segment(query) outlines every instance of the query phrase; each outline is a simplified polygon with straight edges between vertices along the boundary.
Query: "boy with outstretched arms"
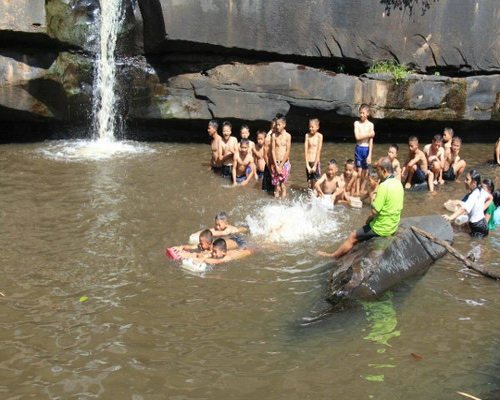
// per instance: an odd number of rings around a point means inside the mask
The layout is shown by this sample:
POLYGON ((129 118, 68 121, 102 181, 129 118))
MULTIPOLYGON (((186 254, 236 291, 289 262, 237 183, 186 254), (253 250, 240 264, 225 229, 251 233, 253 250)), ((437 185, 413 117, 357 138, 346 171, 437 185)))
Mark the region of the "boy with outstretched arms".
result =
POLYGON ((408 147, 409 151, 408 156, 402 171, 402 177, 406 180, 405 187, 406 189, 410 188, 413 184, 417 184, 425 182, 427 180, 430 192, 434 192, 434 177, 431 171, 428 170, 427 159, 423 151, 419 150, 419 145, 418 138, 414 136, 409 137, 408 147))
POLYGON ((226 121, 222 125, 222 150, 220 160, 222 163, 222 168, 221 175, 227 178, 231 178, 232 174, 232 169, 234 157, 237 151, 238 147, 238 143, 235 137, 231 136, 232 130, 232 126, 230 122, 226 121))
POLYGON ((424 145, 423 151, 427 158, 428 167, 432 172, 434 176, 434 184, 443 184, 444 180, 442 179, 442 175, 444 164, 445 154, 443 146, 443 137, 439 134, 435 134, 430 144, 424 145))
POLYGON ((355 154, 355 160, 357 171, 359 178, 357 193, 360 193, 365 187, 367 179, 369 166, 370 167, 373 148, 373 140, 375 135, 373 123, 368 120, 370 114, 370 110, 368 104, 362 104, 359 109, 359 120, 354 122, 354 133, 356 141, 355 154))
MULTIPOLYGON (((219 212, 215 217, 214 227, 210 229, 214 237, 228 236, 243 232, 247 232, 249 229, 242 227, 237 227, 229 224, 227 214, 224 212, 219 212)), ((199 231, 192 234, 189 241, 192 243, 197 240, 198 235, 200 235, 201 231, 199 231)))
POLYGON ((456 136, 452 140, 450 153, 445 157, 444 165, 444 169, 442 175, 442 179, 449 181, 454 181, 460 184, 460 179, 467 165, 465 161, 459 156, 460 148, 461 150, 462 141, 460 137, 456 136))
POLYGON ((282 199, 286 198, 286 185, 291 167, 289 160, 289 156, 291 147, 291 135, 286 130, 286 120, 284 116, 282 116, 276 120, 275 133, 272 138, 271 145, 271 151, 273 163, 271 166, 272 185, 274 186, 274 194, 276 198, 282 199))
POLYGON ((254 149, 253 148, 253 153, 254 163, 256 167, 256 179, 261 180, 263 179, 264 172, 266 167, 265 156, 265 148, 266 132, 262 130, 257 130, 257 142, 254 149))
POLYGON ((344 172, 342 173, 340 177, 342 181, 343 188, 344 188, 341 194, 341 200, 346 200, 344 201, 349 202, 351 196, 355 196, 357 194, 356 191, 357 182, 359 177, 355 169, 355 163, 353 159, 348 159, 345 164, 344 168, 344 172))
POLYGON ((239 151, 235 154, 233 162, 232 176, 233 186, 239 185, 246 186, 251 180, 255 174, 255 166, 253 160, 253 156, 250 150, 250 145, 248 139, 242 139, 240 143, 240 147, 239 151))
POLYGON ((323 135, 319 131, 319 119, 315 118, 309 120, 309 132, 305 134, 305 140, 304 145, 306 169, 306 176, 309 189, 313 189, 317 180, 321 178, 320 159, 323 141, 323 135))
POLYGON ((344 188, 344 183, 341 177, 337 175, 338 168, 336 160, 333 159, 329 161, 326 173, 323 174, 320 179, 316 182, 315 187, 316 196, 321 197, 330 196, 333 204, 337 203, 342 199, 342 195, 344 188))
POLYGON ((252 253, 251 249, 245 248, 232 250, 228 250, 226 240, 222 238, 217 238, 213 243, 212 249, 210 253, 203 255, 205 256, 198 260, 208 264, 219 264, 246 257, 252 253))
POLYGON ((399 160, 397 159, 398 155, 398 152, 399 148, 397 144, 391 144, 389 147, 388 151, 387 156, 391 162, 393 167, 393 174, 396 179, 400 181, 401 181, 401 168, 399 160))
POLYGON ((221 174, 222 164, 222 160, 221 162, 222 154, 222 147, 221 138, 218 134, 218 124, 216 120, 211 120, 208 124, 207 132, 211 139, 211 157, 210 168, 213 172, 221 174))

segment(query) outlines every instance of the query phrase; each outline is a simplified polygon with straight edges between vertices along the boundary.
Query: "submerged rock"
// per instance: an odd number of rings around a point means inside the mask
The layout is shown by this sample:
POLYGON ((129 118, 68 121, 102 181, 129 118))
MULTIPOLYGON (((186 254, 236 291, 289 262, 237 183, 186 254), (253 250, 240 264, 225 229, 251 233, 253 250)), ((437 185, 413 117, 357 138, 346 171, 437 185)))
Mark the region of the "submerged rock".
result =
POLYGON ((433 216, 415 217, 402 219, 397 233, 390 237, 380 237, 359 244, 349 253, 331 264, 332 271, 330 278, 328 300, 334 304, 348 300, 354 300, 368 298, 378 298, 386 291, 411 277, 425 274, 431 265, 438 259, 445 255, 447 250, 411 230, 412 225, 417 227, 433 235, 439 239, 453 243, 453 230, 449 222, 438 215, 433 216))

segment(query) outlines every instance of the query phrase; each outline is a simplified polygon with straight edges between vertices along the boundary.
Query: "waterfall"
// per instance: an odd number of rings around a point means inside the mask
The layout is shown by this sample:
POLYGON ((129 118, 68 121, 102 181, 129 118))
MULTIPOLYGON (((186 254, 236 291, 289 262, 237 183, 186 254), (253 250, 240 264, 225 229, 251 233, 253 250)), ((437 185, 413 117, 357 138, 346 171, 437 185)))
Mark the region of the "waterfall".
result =
POLYGON ((93 92, 94 96, 93 105, 93 137, 101 141, 110 142, 115 141, 115 136, 117 128, 117 122, 119 118, 118 107, 118 98, 116 88, 116 70, 115 53, 117 37, 122 19, 122 9, 121 4, 122 0, 100 0, 100 32, 98 44, 98 51, 96 51, 96 61, 94 85, 93 92))

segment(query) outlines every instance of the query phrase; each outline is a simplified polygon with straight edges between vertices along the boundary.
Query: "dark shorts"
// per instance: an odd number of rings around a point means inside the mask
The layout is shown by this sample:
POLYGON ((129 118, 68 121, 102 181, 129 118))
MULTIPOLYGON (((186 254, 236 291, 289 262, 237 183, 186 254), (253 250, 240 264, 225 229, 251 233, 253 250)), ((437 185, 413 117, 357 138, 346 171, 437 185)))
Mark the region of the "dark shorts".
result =
POLYGON ((247 244, 246 240, 238 236, 230 236, 230 239, 237 243, 238 247, 243 247, 247 245, 247 244))
POLYGON ((356 145, 355 150, 355 162, 356 168, 369 169, 369 165, 367 163, 367 159, 369 152, 369 147, 356 145))
POLYGON ((267 165, 266 166, 263 173, 262 184, 262 190, 272 193, 274 192, 274 186, 272 185, 271 178, 271 174, 269 169, 267 165))
POLYGON ((224 165, 221 169, 221 176, 225 178, 231 178, 232 176, 232 165, 224 165))
POLYGON ((236 176, 236 181, 237 183, 241 183, 245 181, 247 178, 247 176, 245 175, 241 175, 243 176, 236 176))
POLYGON ((470 234, 471 236, 475 237, 480 238, 488 236, 489 231, 488 226, 488 225, 485 219, 483 217, 483 219, 477 222, 473 223, 469 222, 470 234))
POLYGON ((375 237, 379 237, 381 235, 379 235, 374 232, 373 231, 369 225, 370 224, 367 224, 360 228, 356 231, 356 239, 360 242, 366 241, 375 237))
POLYGON ((418 167, 417 168, 417 169, 413 175, 411 184, 418 184, 426 182, 426 173, 418 167))
POLYGON ((257 171, 258 180, 262 181, 263 180, 264 172, 265 171, 257 171))
POLYGON ((212 166, 211 169, 211 171, 217 174, 220 174, 222 170, 222 167, 216 167, 212 166))
MULTIPOLYGON (((321 176, 320 164, 319 162, 316 171, 313 173, 308 173, 307 168, 306 169, 306 173, 307 181, 315 180, 319 180, 321 176)), ((308 163, 311 168, 314 164, 314 162, 308 162, 308 163)))
POLYGON ((456 176, 453 167, 450 167, 448 170, 444 171, 443 172, 442 176, 443 180, 452 181, 456 180, 456 176))

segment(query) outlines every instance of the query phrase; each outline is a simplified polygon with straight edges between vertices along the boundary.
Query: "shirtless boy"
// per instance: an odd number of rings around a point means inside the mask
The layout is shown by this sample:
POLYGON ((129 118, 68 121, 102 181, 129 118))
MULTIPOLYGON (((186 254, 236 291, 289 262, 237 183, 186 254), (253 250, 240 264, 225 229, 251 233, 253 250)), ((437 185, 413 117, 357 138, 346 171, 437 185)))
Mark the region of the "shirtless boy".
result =
POLYGON ((369 166, 371 164, 371 160, 373 148, 373 140, 375 135, 373 123, 368 120, 370 114, 370 110, 368 104, 362 104, 359 109, 359 121, 355 121, 354 126, 354 133, 356 141, 355 154, 355 160, 358 176, 359 174, 359 181, 357 191, 359 194, 365 187, 367 179, 369 166))
POLYGON ((221 157, 222 147, 221 137, 218 134, 218 124, 216 120, 211 120, 208 124, 207 132, 211 139, 211 156, 210 169, 214 172, 219 174, 221 173, 222 165, 221 157))
POLYGON ((226 121, 222 123, 222 134, 221 147, 222 147, 220 160, 222 164, 221 176, 231 179, 232 173, 233 160, 238 148, 238 143, 235 137, 231 136, 232 130, 232 126, 230 122, 226 121))
POLYGON ((442 179, 449 181, 454 181, 460 184, 460 179, 466 167, 466 162, 459 156, 460 148, 461 150, 462 141, 460 137, 456 136, 452 140, 450 153, 445 157, 444 164, 444 169, 442 175, 442 179))
MULTIPOLYGON (((201 257, 208 252, 212 251, 214 236, 210 229, 205 229, 200 232, 198 238, 199 241, 197 245, 184 245, 172 247, 171 248, 178 257, 183 258, 190 258, 201 257)), ((235 249, 240 247, 239 242, 232 239, 226 239, 227 249, 235 249)), ((167 250, 167 256, 174 257, 167 250)))
POLYGON ((264 160, 265 164, 266 164, 262 180, 262 189, 268 193, 274 194, 274 188, 271 181, 272 180, 271 173, 271 166, 273 165, 272 154, 271 148, 272 140, 276 127, 277 116, 272 120, 271 124, 270 129, 267 133, 264 143, 264 148, 263 152, 264 160))
POLYGON ((240 147, 239 151, 235 154, 233 162, 232 176, 233 186, 239 185, 246 186, 251 180, 255 174, 255 166, 253 160, 253 156, 250 150, 250 145, 248 139, 242 139, 240 143, 240 147))
POLYGON ((450 154, 451 150, 452 138, 453 140, 454 133, 453 129, 449 127, 445 127, 443 131, 443 140, 444 156, 445 158, 450 154))
POLYGON ((255 143, 251 140, 249 139, 250 135, 250 130, 248 126, 249 125, 242 125, 240 129, 240 143, 241 141, 241 140, 245 139, 249 141, 249 147, 251 153, 255 147, 255 143))
POLYGON ((320 165, 320 161, 323 139, 323 135, 318 132, 320 123, 318 119, 314 118, 309 120, 309 133, 305 133, 305 140, 304 145, 306 169, 306 176, 309 189, 313 189, 317 180, 321 177, 320 165))
MULTIPOLYGON (((249 229, 242 227, 237 227, 229 224, 228 221, 227 214, 224 212, 219 212, 215 217, 214 227, 210 229, 214 237, 219 237, 232 235, 243 232, 247 232, 249 229)), ((197 231, 199 232, 193 233, 190 237, 190 243, 196 242, 197 238, 202 231, 197 231)))
POLYGON ((440 134, 436 134, 433 138, 431 144, 424 145, 423 151, 426 155, 429 169, 431 170, 434 176, 434 184, 444 184, 444 179, 443 181, 442 175, 444 163, 444 149, 442 146, 443 142, 443 138, 440 134))
POLYGON ((213 243, 212 251, 207 255, 199 260, 208 264, 219 264, 246 257, 253 252, 247 248, 238 249, 234 250, 228 250, 227 247, 226 240, 222 238, 217 238, 213 243))
POLYGON ((397 144, 391 144, 389 147, 387 155, 392 164, 394 177, 400 181, 401 181, 401 168, 399 160, 397 159, 398 155, 398 152, 399 148, 397 144))
POLYGON ((428 170, 427 159, 423 151, 418 148, 419 144, 417 136, 410 136, 408 146, 409 151, 408 156, 402 171, 402 177, 406 179, 405 188, 408 189, 414 184, 423 183, 427 180, 430 192, 434 192, 434 177, 431 171, 428 170))
POLYGON ((328 164, 327 170, 316 183, 315 186, 316 196, 319 197, 331 196, 332 204, 337 204, 342 198, 342 193, 344 189, 344 183, 341 177, 337 175, 338 168, 336 160, 331 159, 328 164))
POLYGON ((258 180, 262 180, 266 166, 264 155, 265 148, 266 132, 262 130, 257 130, 257 142, 253 151, 254 163, 256 167, 256 177, 258 180))
POLYGON ((357 193, 355 192, 357 184, 358 179, 358 175, 355 169, 355 164, 354 160, 350 159, 346 161, 343 174, 339 177, 341 178, 344 190, 342 191, 340 200, 343 201, 349 202, 351 196, 355 196, 357 193))
POLYGON ((271 142, 271 151, 273 163, 271 166, 271 181, 274 188, 274 197, 283 199, 286 198, 286 185, 291 166, 289 161, 289 157, 291 146, 291 135, 286 130, 286 120, 284 116, 282 116, 276 120, 275 134, 273 136, 271 142))

